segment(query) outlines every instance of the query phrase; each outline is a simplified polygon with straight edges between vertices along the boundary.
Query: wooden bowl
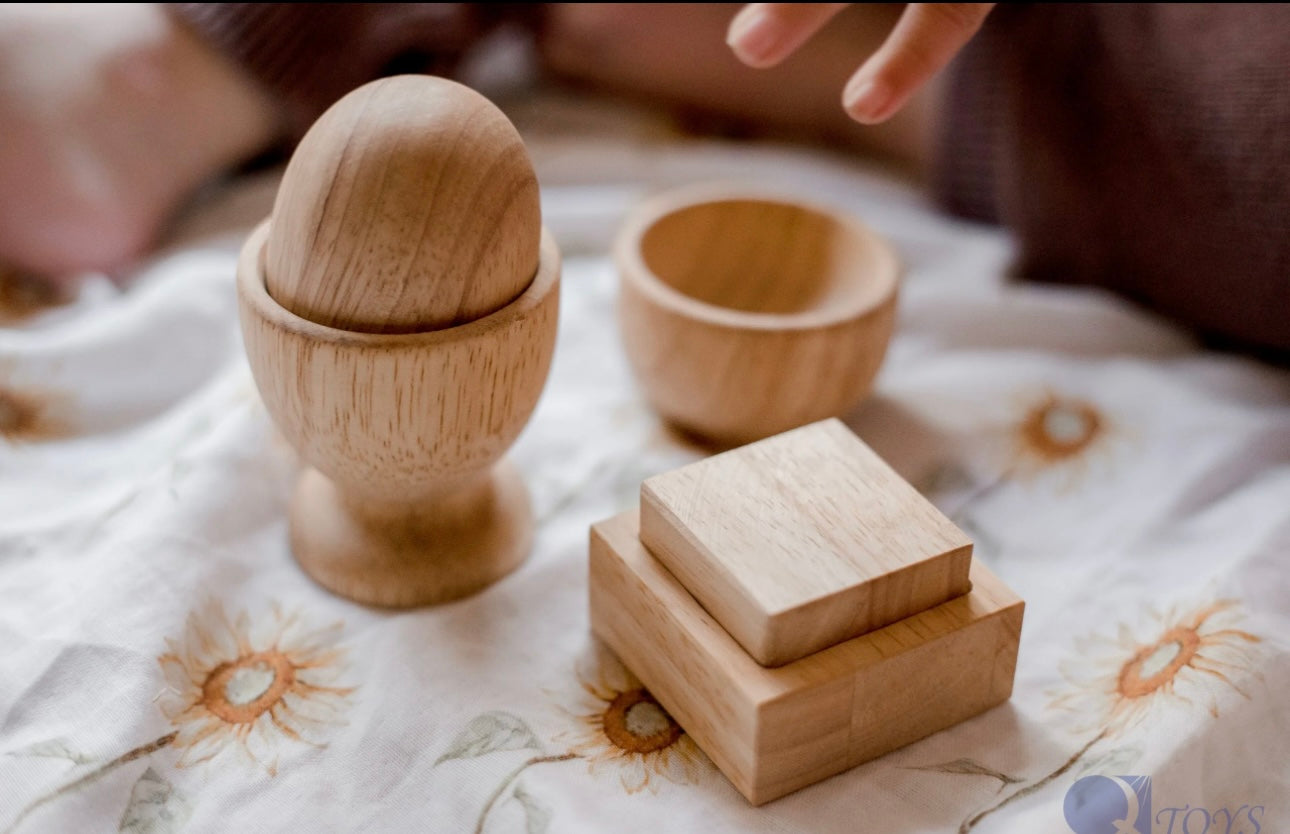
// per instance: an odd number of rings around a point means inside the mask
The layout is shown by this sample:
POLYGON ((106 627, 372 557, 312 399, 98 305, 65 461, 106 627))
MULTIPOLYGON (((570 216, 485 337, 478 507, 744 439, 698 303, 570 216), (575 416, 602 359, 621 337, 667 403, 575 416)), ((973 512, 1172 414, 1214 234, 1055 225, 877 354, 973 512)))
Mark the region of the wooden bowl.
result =
POLYGON ((645 202, 628 215, 613 246, 621 283, 618 314, 628 359, 652 406, 679 430, 716 445, 739 445, 850 410, 865 397, 883 360, 892 331, 901 266, 891 247, 857 219, 823 208, 723 186, 666 192, 645 202))

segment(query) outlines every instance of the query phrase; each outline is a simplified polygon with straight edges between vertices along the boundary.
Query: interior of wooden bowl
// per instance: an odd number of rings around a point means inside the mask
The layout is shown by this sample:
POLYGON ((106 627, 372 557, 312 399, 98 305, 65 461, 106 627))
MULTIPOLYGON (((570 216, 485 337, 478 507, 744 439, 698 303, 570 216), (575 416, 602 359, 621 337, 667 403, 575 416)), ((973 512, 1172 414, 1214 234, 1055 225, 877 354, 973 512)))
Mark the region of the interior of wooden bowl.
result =
POLYGON ((686 206, 659 217, 641 236, 640 251, 645 266, 658 280, 689 298, 727 309, 752 313, 788 315, 820 310, 863 312, 890 294, 897 269, 886 247, 858 223, 802 205, 759 199, 715 199, 686 206))

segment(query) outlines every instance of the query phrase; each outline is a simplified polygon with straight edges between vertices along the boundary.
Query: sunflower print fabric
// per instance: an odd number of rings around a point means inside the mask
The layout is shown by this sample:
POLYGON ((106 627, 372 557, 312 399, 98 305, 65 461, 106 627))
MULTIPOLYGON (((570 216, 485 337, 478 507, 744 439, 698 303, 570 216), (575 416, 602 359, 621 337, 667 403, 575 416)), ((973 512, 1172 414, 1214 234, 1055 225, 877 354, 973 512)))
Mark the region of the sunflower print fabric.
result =
POLYGON ((240 347, 232 277, 243 235, 272 209, 273 178, 246 180, 213 197, 169 248, 135 267, 128 291, 97 275, 69 295, 8 275, 0 288, 0 834, 223 834, 227 832, 565 834, 950 832, 1075 834, 1064 807, 1073 784, 1094 775, 1150 779, 1156 834, 1229 834, 1258 818, 1264 831, 1290 830, 1290 712, 1290 376, 1283 370, 1202 350, 1186 335, 1098 293, 1005 283, 1010 242, 993 230, 943 222, 912 191, 835 159, 776 148, 683 143, 651 123, 544 100, 540 109, 515 108, 544 186, 544 219, 566 252, 559 341, 547 390, 511 455, 529 487, 538 524, 532 554, 516 572, 474 597, 434 608, 397 612, 354 605, 313 585, 290 557, 285 516, 298 461, 261 406, 240 347), (750 808, 651 691, 588 633, 587 525, 636 502, 640 480, 705 454, 656 420, 634 384, 618 343, 610 245, 617 220, 638 194, 698 177, 783 182, 796 194, 849 209, 895 243, 907 265, 899 326, 874 395, 845 421, 976 540, 976 553, 1027 601, 1015 692, 1006 706, 760 808, 750 808))
POLYGON ((270 775, 276 772, 280 748, 295 743, 323 746, 328 730, 344 724, 344 715, 354 688, 336 685, 345 667, 345 650, 334 645, 341 625, 318 631, 307 631, 297 614, 287 616, 275 608, 271 621, 254 633, 245 613, 231 621, 221 609, 210 613, 206 622, 192 621, 182 641, 168 641, 169 650, 158 659, 166 675, 163 710, 178 732, 173 745, 184 752, 176 766, 187 766, 208 761, 228 751, 240 753, 245 760, 265 768, 270 775))

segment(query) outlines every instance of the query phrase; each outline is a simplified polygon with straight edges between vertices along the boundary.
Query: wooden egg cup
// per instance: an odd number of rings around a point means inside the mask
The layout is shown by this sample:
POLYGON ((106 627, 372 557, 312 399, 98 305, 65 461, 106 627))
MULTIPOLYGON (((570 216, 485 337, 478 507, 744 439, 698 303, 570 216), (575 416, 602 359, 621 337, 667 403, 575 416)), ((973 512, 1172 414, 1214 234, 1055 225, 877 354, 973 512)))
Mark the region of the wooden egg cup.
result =
POLYGON ((369 604, 402 607, 442 602, 473 593, 518 567, 530 549, 533 524, 526 488, 513 468, 502 458, 528 420, 543 387, 553 351, 558 313, 560 254, 551 236, 543 228, 536 276, 517 298, 493 313, 453 327, 414 333, 382 334, 335 329, 298 316, 276 302, 265 287, 265 248, 270 224, 266 221, 249 237, 238 264, 239 305, 247 355, 268 413, 309 467, 301 474, 290 508, 291 547, 298 562, 320 584, 341 595, 369 604))
POLYGON ((665 193, 643 203, 625 221, 614 243, 614 256, 621 278, 619 316, 627 357, 653 408, 681 431, 720 446, 739 445, 848 411, 869 392, 893 331, 900 265, 892 249, 880 238, 853 218, 817 207, 725 186, 704 186, 665 193))

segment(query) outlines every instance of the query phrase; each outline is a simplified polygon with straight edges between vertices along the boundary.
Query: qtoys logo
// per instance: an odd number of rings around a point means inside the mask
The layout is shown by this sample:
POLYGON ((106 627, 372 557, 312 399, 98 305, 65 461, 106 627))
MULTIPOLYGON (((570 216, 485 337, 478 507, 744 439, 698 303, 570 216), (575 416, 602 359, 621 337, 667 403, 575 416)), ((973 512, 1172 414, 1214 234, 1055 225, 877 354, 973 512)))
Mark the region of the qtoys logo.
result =
POLYGON ((1095 775, 1078 779, 1066 793, 1063 810, 1067 823, 1075 834, 1261 834, 1264 806, 1242 805, 1234 810, 1224 807, 1216 809, 1187 805, 1161 808, 1152 816, 1152 784, 1150 776, 1111 776, 1095 775))

